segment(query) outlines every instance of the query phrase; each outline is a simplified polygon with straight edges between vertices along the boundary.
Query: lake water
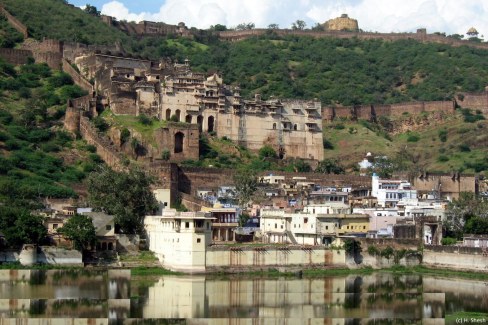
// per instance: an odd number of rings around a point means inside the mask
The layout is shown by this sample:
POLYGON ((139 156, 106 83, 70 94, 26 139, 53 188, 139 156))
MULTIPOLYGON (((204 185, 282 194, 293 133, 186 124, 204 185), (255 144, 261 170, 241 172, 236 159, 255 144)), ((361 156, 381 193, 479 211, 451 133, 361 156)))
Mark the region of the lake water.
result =
POLYGON ((457 323, 448 316, 461 312, 488 312, 488 282, 430 276, 400 275, 380 272, 368 275, 329 276, 309 278, 287 277, 273 277, 269 278, 244 276, 131 276, 129 271, 123 270, 100 271, 34 270, 0 270, 0 324, 18 324, 19 318, 30 319, 29 324, 44 324, 48 318, 50 323, 71 324, 73 318, 77 318, 77 324, 129 323, 129 319, 139 323, 144 319, 151 319, 151 323, 171 319, 170 323, 208 324, 342 324, 424 323, 443 324, 445 316, 450 320, 445 323, 457 323))

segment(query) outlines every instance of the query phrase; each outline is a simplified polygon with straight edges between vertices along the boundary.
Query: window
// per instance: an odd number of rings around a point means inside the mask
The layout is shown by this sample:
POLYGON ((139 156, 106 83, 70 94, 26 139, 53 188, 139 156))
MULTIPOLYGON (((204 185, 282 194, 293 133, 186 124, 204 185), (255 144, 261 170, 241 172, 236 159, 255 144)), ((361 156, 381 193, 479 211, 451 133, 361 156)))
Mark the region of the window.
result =
POLYGON ((281 225, 281 229, 283 229, 283 225, 281 225))
POLYGON ((363 226, 364 231, 366 228, 366 226, 363 226))
POLYGON ((275 222, 275 229, 277 229, 277 224, 275 222))
POLYGON ((110 225, 106 225, 106 230, 111 230, 112 228, 112 226, 110 225))
POLYGON ((199 238, 197 238, 197 243, 200 243, 201 241, 201 239, 199 238))
POLYGON ((58 224, 53 224, 53 229, 57 229, 58 228, 58 224))
POLYGON ((308 218, 304 218, 304 223, 308 223, 308 218))
POLYGON ((185 222, 185 228, 189 228, 189 222, 185 222))
POLYGON ((328 230, 330 228, 327 226, 325 226, 325 229, 328 230))

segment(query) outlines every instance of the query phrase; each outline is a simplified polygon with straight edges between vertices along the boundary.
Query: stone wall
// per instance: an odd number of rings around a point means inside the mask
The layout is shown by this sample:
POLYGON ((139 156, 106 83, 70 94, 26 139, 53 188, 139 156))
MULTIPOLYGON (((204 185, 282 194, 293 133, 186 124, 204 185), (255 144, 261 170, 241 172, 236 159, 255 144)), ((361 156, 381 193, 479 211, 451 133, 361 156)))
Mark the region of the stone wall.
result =
POLYGON ((97 154, 104 160, 107 165, 117 170, 123 169, 122 164, 122 158, 113 145, 111 144, 109 139, 102 135, 98 133, 97 129, 95 128, 87 117, 81 115, 80 120, 80 132, 83 138, 87 143, 95 146, 97 150, 97 154))
MULTIPOLYGON (((236 170, 226 169, 207 168, 193 167, 181 167, 179 173, 180 191, 188 194, 195 195, 197 190, 203 188, 216 189, 221 186, 233 185, 233 177, 236 170)), ((351 175, 331 175, 315 173, 292 173, 271 171, 259 173, 260 177, 271 174, 278 176, 282 175, 286 177, 287 181, 291 181, 293 177, 306 177, 307 181, 325 185, 336 186, 350 185, 358 187, 362 187, 371 188, 371 177, 351 175)))
POLYGON ((51 68, 57 70, 61 70, 62 53, 50 52, 38 52, 34 51, 32 53, 36 63, 45 63, 51 68))
POLYGON ((471 192, 475 193, 477 191, 476 178, 474 175, 464 175, 454 174, 450 175, 442 174, 427 174, 415 177, 412 181, 412 186, 420 193, 427 193, 433 190, 440 190, 442 197, 448 196, 452 198, 458 198, 461 192, 471 192))
POLYGON ((324 107, 322 113, 323 121, 332 121, 337 118, 357 120, 357 119, 372 120, 376 119, 382 116, 391 117, 396 117, 401 116, 406 113, 414 115, 417 115, 423 112, 439 112, 452 113, 455 109, 455 101, 434 101, 432 102, 410 102, 387 105, 376 104, 370 105, 339 107, 324 107))
POLYGON ((33 57, 33 53, 31 51, 27 50, 16 49, 4 48, 0 48, 0 57, 4 59, 8 63, 16 65, 25 64, 28 62, 28 57, 33 57))
POLYGON ((423 254, 423 265, 429 267, 438 267, 459 270, 478 271, 487 272, 488 266, 488 256, 483 256, 481 248, 450 246, 425 246, 423 254))
POLYGON ((77 85, 88 92, 90 95, 93 91, 93 86, 74 69, 69 62, 65 59, 63 59, 62 62, 62 67, 63 71, 70 75, 75 83, 77 85))
POLYGON ((238 41, 253 37, 270 34, 274 34, 280 36, 286 36, 290 35, 295 36, 306 36, 316 38, 322 38, 326 37, 337 38, 356 38, 364 40, 375 39, 379 39, 387 41, 394 41, 408 39, 412 39, 421 42, 427 42, 444 44, 457 47, 460 46, 468 46, 473 48, 488 49, 488 44, 471 42, 466 40, 459 40, 436 34, 427 34, 425 29, 420 29, 415 33, 384 33, 362 32, 334 31, 323 31, 301 30, 280 29, 276 30, 264 29, 251 29, 253 30, 233 31, 224 31, 218 33, 220 40, 238 41))
POLYGON ((203 207, 213 207, 211 206, 213 205, 206 201, 200 199, 192 195, 187 194, 179 191, 178 195, 180 196, 181 200, 181 204, 182 204, 190 211, 201 211, 203 207))
POLYGON ((0 4, 0 13, 5 16, 8 21, 18 32, 22 33, 24 38, 28 38, 28 28, 17 19, 13 16, 0 4))
POLYGON ((457 95, 456 101, 459 107, 473 109, 477 110, 481 110, 485 116, 488 116, 488 91, 481 93, 465 93, 457 95))
POLYGON ((233 247, 211 246, 206 250, 206 272, 213 272, 223 271, 232 272, 239 272, 267 270, 272 268, 289 271, 295 268, 300 269, 319 267, 324 268, 345 266, 345 251, 341 250, 332 250, 321 247, 295 247, 291 246, 283 247, 233 247))

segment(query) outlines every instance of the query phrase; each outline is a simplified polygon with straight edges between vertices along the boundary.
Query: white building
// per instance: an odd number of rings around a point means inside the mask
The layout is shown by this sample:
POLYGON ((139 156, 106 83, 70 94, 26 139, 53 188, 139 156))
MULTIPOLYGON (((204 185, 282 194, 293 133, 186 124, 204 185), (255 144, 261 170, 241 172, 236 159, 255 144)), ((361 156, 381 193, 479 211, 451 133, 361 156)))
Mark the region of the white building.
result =
POLYGON ((171 270, 187 272, 205 272, 206 251, 206 247, 210 245, 212 232, 211 225, 213 219, 209 213, 201 212, 178 212, 173 209, 164 209, 162 216, 145 216, 144 225, 148 236, 149 244, 149 249, 154 252, 163 266, 171 270))
POLYGON ((153 190, 153 193, 157 202, 158 202, 158 210, 157 214, 162 216, 162 211, 165 209, 171 208, 171 189, 166 189, 161 188, 153 190))
POLYGON ((377 198, 378 205, 384 207, 395 207, 400 200, 405 202, 409 201, 413 202, 417 201, 417 191, 412 188, 410 183, 406 181, 402 180, 383 180, 379 178, 380 177, 373 173, 372 180, 372 196, 377 198))

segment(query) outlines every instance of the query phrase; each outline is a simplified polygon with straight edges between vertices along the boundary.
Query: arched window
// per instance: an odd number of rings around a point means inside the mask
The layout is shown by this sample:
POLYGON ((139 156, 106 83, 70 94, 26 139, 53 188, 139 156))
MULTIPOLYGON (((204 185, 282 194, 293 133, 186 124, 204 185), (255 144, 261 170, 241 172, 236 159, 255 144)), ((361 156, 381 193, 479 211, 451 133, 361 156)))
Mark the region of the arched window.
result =
POLYGON ((276 130, 276 123, 273 123, 273 130, 276 130))
POLYGON ((177 117, 177 121, 180 122, 181 120, 180 115, 181 117, 181 112, 178 108, 175 113, 176 117, 177 117))
POLYGON ((187 123, 191 123, 192 121, 192 116, 191 115, 187 115, 185 118, 185 122, 187 123))
POLYGON ((200 132, 204 131, 203 130, 203 116, 199 115, 197 118, 197 122, 199 129, 200 132))
POLYGON ((214 130, 214 118, 213 116, 209 116, 208 119, 208 123, 207 128, 208 126, 208 132, 213 132, 214 130))
POLYGON ((182 132, 178 132, 175 134, 174 143, 174 153, 179 153, 183 152, 183 143, 184 135, 182 132))
POLYGON ((167 109, 166 112, 166 120, 169 121, 171 116, 171 109, 167 109))
POLYGON ((294 129, 296 132, 298 128, 297 124, 294 124, 294 129))

